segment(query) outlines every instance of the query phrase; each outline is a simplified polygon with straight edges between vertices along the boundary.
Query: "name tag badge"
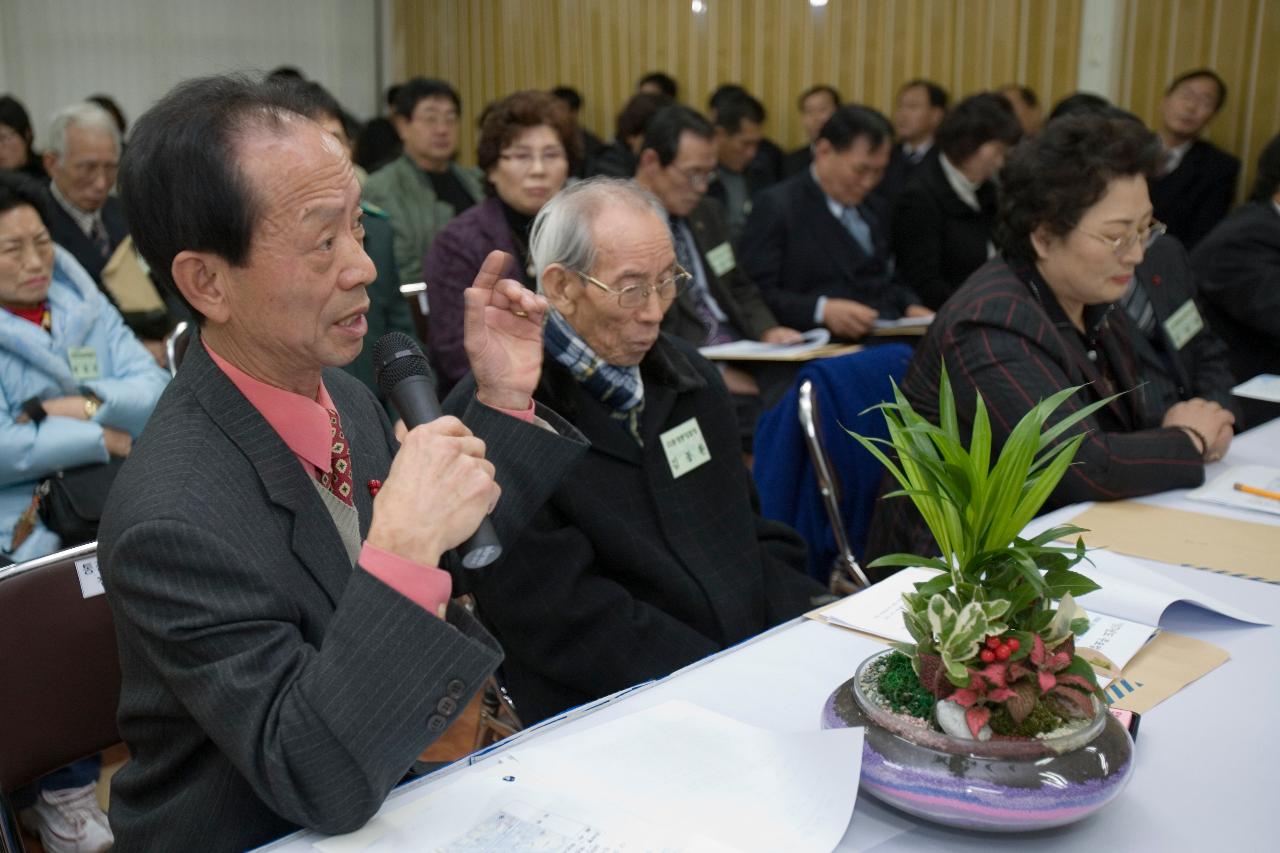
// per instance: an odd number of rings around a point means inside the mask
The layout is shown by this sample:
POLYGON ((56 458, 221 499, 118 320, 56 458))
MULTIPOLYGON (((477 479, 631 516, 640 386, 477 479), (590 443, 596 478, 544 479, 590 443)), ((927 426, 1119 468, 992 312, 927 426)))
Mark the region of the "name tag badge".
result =
POLYGON ((711 456, 695 417, 660 434, 660 439, 667 458, 673 479, 679 478, 711 460, 711 456))
POLYGON ((68 349, 68 359, 70 368, 74 378, 79 381, 93 380, 101 378, 101 374, 95 348, 90 347, 73 347, 68 349))
POLYGON ((732 248, 728 242, 724 242, 708 252, 706 258, 714 273, 717 277, 722 276, 735 268, 736 263, 732 248))
POLYGON ((1166 320, 1164 326, 1176 349, 1180 350, 1204 328, 1204 322, 1193 300, 1189 299, 1166 320))

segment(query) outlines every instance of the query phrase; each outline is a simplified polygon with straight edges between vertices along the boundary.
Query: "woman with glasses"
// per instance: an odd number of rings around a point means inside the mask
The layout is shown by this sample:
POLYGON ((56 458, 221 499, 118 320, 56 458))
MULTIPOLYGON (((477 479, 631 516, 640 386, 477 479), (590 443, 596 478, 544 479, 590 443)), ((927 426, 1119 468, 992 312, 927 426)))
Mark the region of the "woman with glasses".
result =
MULTIPOLYGON (((1222 458, 1232 437, 1234 415, 1218 403, 1195 397, 1175 402, 1162 412, 1151 411, 1136 390, 1144 380, 1134 346, 1135 329, 1121 305, 1146 252, 1164 230, 1153 218, 1146 178, 1155 167, 1160 148, 1154 136, 1130 119, 1107 115, 1078 115, 1052 121, 1043 134, 1014 150, 1002 172, 996 238, 1002 253, 975 272, 942 309, 918 349, 903 384, 904 393, 920 413, 936 422, 941 371, 948 373, 965 433, 971 426, 979 393, 989 413, 995 454, 1017 422, 1033 405, 1065 387, 1082 386, 1060 410, 1055 419, 1116 393, 1120 395, 1072 430, 1087 434, 1073 464, 1045 505, 1046 510, 1084 500, 1112 500, 1201 484, 1206 462, 1222 458)), ((879 502, 867 549, 872 556, 899 551, 936 554, 936 547, 910 502, 896 498, 879 502)), ((1200 331, 1189 312, 1169 333, 1184 343, 1200 331)))
MULTIPOLYGON (((129 330, 118 313, 71 254, 55 244, 47 226, 48 197, 34 180, 19 174, 0 172, 0 449, 0 565, 34 559, 80 542, 66 541, 42 522, 36 498, 41 482, 63 471, 107 462, 113 457, 127 457, 169 378, 129 330)), ((29 829, 40 837, 46 850, 96 851, 109 849, 112 837, 94 794, 101 764, 96 756, 61 768, 13 797, 29 829)))
POLYGON ((530 223, 545 203, 563 187, 578 157, 576 136, 571 122, 552 96, 538 91, 522 91, 509 96, 487 108, 482 116, 477 158, 485 177, 486 200, 450 222, 434 241, 422 261, 430 310, 428 316, 428 352, 438 377, 439 391, 444 394, 468 371, 468 362, 463 346, 463 291, 471 284, 488 254, 498 248, 514 258, 504 275, 530 285, 535 279, 529 271, 528 239, 530 223))

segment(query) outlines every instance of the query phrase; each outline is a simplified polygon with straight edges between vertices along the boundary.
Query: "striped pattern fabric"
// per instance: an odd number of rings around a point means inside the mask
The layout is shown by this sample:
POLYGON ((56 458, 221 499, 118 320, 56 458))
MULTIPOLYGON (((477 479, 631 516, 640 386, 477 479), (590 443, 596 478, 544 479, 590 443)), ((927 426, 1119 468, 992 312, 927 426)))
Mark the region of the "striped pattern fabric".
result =
MULTIPOLYGON (((496 643, 463 609, 451 607, 444 622, 353 565, 315 483, 281 439, 209 358, 203 347, 194 344, 118 478, 100 531, 100 563, 117 630, 124 681, 118 724, 133 758, 112 781, 111 817, 118 851, 243 850, 305 825, 329 834, 349 831, 366 822, 422 750, 446 728, 502 657, 496 643)), ((484 439, 505 490, 494 521, 500 535, 510 540, 581 451, 581 445, 466 400, 446 405, 484 439)), ((339 371, 325 371, 324 380, 351 441, 352 481, 385 480, 396 443, 382 408, 363 384, 339 371)), ((373 509, 368 488, 352 490, 361 538, 367 534, 373 509)))

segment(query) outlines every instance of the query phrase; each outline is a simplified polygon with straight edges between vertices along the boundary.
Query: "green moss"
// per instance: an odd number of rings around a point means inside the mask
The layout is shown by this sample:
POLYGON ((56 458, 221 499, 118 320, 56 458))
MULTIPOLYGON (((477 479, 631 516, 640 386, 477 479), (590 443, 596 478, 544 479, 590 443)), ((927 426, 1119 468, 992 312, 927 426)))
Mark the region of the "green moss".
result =
POLYGON ((989 720, 989 724, 994 732, 1000 735, 1030 737, 1055 730, 1064 724, 1064 719, 1049 709, 1042 703, 1037 702, 1028 716, 1019 724, 1014 722, 1007 708, 1003 705, 996 706, 989 720))
POLYGON ((885 659, 876 682, 878 690, 888 703, 890 708, 897 713, 904 713, 923 719, 931 719, 936 698, 922 686, 913 668, 911 658, 900 652, 894 652, 885 659))

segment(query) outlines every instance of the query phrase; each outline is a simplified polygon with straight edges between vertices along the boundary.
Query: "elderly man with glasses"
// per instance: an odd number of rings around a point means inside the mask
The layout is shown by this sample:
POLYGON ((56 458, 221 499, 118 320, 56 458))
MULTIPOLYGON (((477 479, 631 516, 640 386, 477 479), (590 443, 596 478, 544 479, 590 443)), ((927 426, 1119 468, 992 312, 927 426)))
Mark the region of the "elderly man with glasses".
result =
POLYGON ((733 408, 720 374, 687 343, 660 332, 662 318, 690 277, 678 263, 665 210, 654 197, 631 182, 599 177, 567 188, 542 208, 533 227, 531 250, 541 289, 549 303, 543 374, 534 398, 558 411, 590 440, 591 448, 476 591, 479 614, 508 651, 501 673, 525 723, 670 672, 804 612, 823 590, 804 574, 805 546, 792 530, 762 517, 739 451, 733 408))

